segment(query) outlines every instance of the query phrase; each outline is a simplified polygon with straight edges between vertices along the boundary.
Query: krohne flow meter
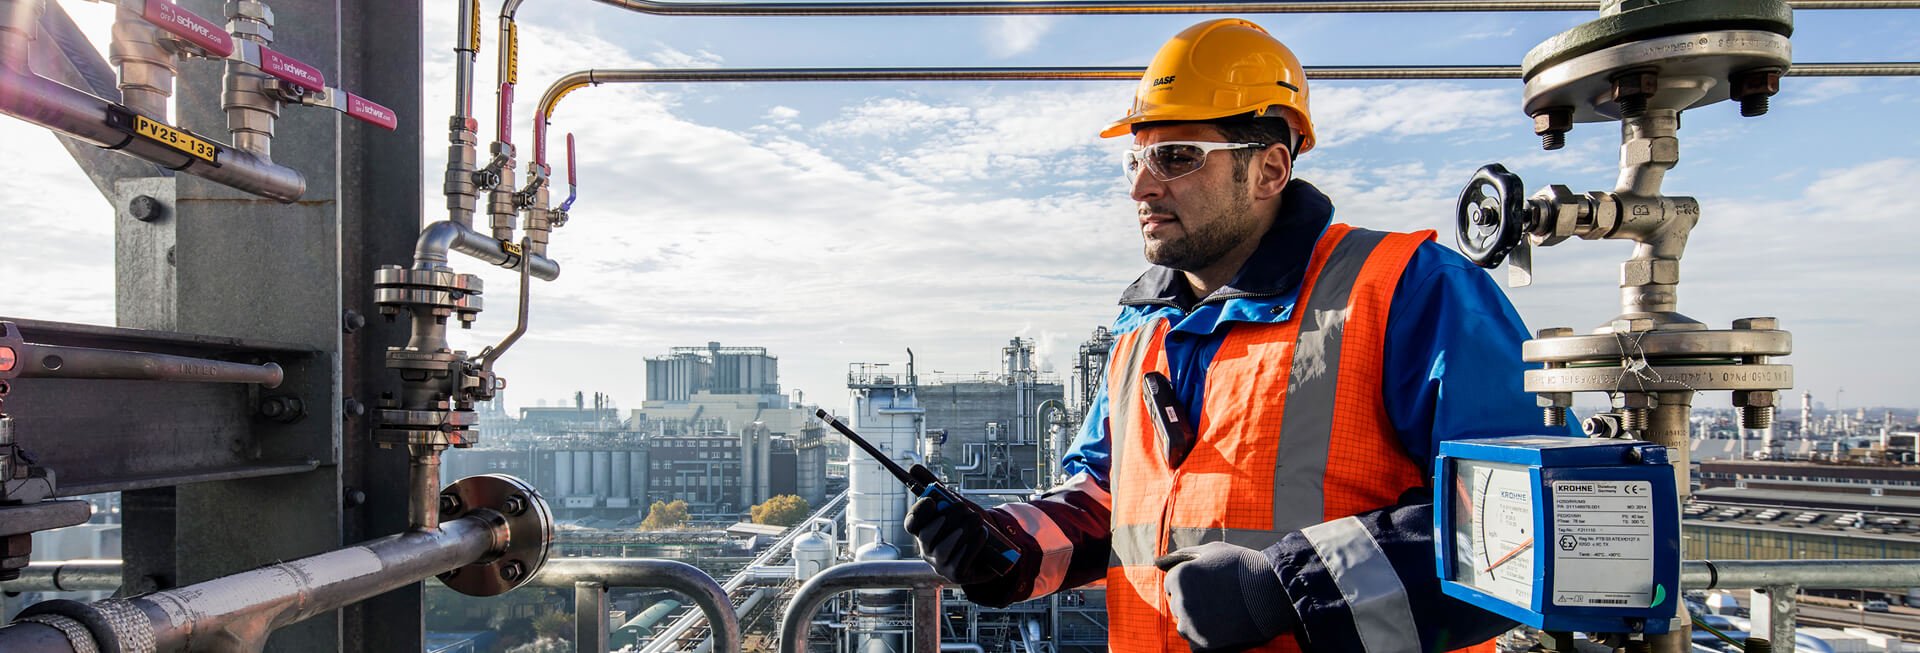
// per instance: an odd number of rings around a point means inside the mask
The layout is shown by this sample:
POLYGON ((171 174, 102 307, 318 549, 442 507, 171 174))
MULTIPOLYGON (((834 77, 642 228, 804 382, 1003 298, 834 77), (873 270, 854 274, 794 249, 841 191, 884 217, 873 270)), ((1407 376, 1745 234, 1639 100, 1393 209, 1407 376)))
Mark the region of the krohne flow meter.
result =
POLYGON ((1662 634, 1669 630, 1678 602, 1679 520, 1674 474, 1663 447, 1640 441, 1549 436, 1521 436, 1443 442, 1435 467, 1435 538, 1439 577, 1445 594, 1541 630, 1662 634))

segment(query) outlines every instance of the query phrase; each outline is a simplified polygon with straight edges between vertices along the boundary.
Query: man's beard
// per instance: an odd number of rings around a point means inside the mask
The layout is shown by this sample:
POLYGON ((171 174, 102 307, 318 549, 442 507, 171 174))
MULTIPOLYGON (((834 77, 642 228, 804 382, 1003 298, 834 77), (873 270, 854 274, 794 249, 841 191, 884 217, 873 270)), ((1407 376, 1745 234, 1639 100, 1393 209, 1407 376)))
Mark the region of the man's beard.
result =
POLYGON ((1195 228, 1193 224, 1181 219, 1180 224, 1184 235, 1176 239, 1144 239, 1144 254, 1149 263, 1187 272, 1195 272, 1208 268, 1246 240, 1254 237, 1251 199, 1244 194, 1234 193, 1226 212, 1233 218, 1213 221, 1201 228, 1195 228))

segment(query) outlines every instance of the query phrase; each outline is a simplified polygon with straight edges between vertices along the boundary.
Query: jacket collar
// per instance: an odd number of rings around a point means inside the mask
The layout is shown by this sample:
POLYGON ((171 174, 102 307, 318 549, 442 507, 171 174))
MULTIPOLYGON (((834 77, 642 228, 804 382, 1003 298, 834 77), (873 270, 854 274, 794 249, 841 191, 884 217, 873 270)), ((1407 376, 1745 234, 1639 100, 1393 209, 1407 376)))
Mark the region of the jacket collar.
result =
POLYGON ((1261 238, 1261 242, 1231 282, 1196 302, 1182 272, 1163 266, 1153 265, 1124 291, 1119 303, 1127 306, 1160 305, 1188 311, 1200 305, 1239 298, 1278 296, 1295 290, 1301 281, 1317 241, 1332 219, 1333 207, 1329 198, 1309 183, 1299 179, 1292 179, 1284 189, 1278 215, 1273 225, 1261 238))

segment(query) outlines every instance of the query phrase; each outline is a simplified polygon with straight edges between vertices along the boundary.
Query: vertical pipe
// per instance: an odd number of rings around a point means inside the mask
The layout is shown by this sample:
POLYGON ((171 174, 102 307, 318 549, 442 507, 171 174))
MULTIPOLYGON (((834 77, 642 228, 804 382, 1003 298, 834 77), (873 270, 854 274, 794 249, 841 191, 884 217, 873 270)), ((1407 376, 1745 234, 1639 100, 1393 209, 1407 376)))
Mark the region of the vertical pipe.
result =
POLYGON ((1756 638, 1765 636, 1775 650, 1796 651, 1795 618, 1799 585, 1787 584, 1753 589, 1750 594, 1751 620, 1750 636, 1756 638))
MULTIPOLYGON (((1651 411, 1650 426, 1645 435, 1647 440, 1666 448, 1675 474, 1677 503, 1667 508, 1675 512, 1676 523, 1681 523, 1678 513, 1690 495, 1689 443, 1691 392, 1662 392, 1655 395, 1658 405, 1651 411)), ((1676 601, 1675 621, 1668 634, 1648 636, 1654 653, 1688 653, 1691 649, 1691 628, 1684 601, 1676 601)), ((1676 568, 1680 561, 1675 559, 1676 568)))
POLYGON ((455 105, 453 114, 449 121, 449 146, 443 190, 446 195, 450 221, 470 229, 478 197, 474 177, 477 154, 477 123, 474 119, 472 109, 474 65, 479 47, 479 0, 459 0, 459 21, 455 30, 456 44, 455 105))
POLYGON ((601 582, 581 581, 575 583, 575 649, 577 653, 604 653, 608 650, 607 585, 601 582))
POLYGON ((413 456, 410 467, 409 488, 409 525, 412 530, 429 531, 439 528, 439 470, 441 463, 439 452, 428 447, 420 447, 426 451, 413 456))
POLYGON ((134 111, 163 122, 168 122, 168 109, 176 71, 175 58, 159 44, 160 30, 137 12, 123 5, 117 9, 111 31, 112 39, 109 49, 109 61, 120 70, 119 86, 123 104, 134 111))
POLYGON ((941 590, 938 586, 914 588, 912 599, 912 611, 913 653, 940 653, 940 624, 942 623, 941 590))
MULTIPOLYGON (((234 147, 265 158, 271 156, 271 145, 281 104, 267 89, 270 77, 258 68, 236 60, 228 60, 226 64, 225 88, 222 98, 222 107, 234 147)), ((256 0, 241 0, 226 3, 229 30, 238 38, 264 45, 270 44, 272 39, 272 13, 256 0)))

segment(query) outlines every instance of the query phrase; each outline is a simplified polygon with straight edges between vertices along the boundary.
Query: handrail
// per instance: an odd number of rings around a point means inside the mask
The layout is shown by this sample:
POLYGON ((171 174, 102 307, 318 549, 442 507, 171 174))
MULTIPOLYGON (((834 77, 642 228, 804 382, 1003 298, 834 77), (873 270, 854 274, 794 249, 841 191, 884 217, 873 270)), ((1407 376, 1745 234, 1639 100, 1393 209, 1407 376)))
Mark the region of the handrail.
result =
MULTIPOLYGON (((700 69, 585 69, 566 74, 550 85, 536 106, 534 146, 536 160, 544 160, 547 128, 560 100, 579 88, 610 83, 795 82, 925 81, 1137 81, 1145 69, 1140 67, 926 67, 922 68, 780 68, 700 69)), ((1397 80, 1522 79, 1520 66, 1488 65, 1436 66, 1307 66, 1304 72, 1312 80, 1397 80)), ((1920 62, 1795 63, 1785 75, 1797 77, 1847 76, 1920 76, 1920 62)), ((1920 8, 1920 0, 1900 1, 1920 8)))
POLYGON ((831 567, 815 575, 797 590, 791 599, 781 622, 779 649, 780 653, 807 653, 807 637, 814 617, 825 602, 837 594, 858 589, 897 588, 913 590, 913 653, 939 653, 940 590, 948 581, 938 575, 927 562, 915 561, 873 561, 849 563, 831 567))
POLYGON ((1689 561, 1682 563, 1681 585, 1688 589, 1743 589, 1793 585, 1814 589, 1875 588, 1904 588, 1920 586, 1920 559, 1836 560, 1689 561))
MULTIPOLYGON (((577 593, 591 591, 603 592, 609 587, 669 589, 686 596, 696 604, 711 624, 716 653, 737 653, 741 646, 741 632, 737 614, 726 591, 711 576, 691 565, 673 560, 630 558, 559 558, 550 560, 531 583, 547 587, 573 588, 577 593)), ((605 651, 603 641, 594 653, 605 651)), ((590 649, 582 643, 581 651, 590 649)), ((598 618, 605 620, 604 611, 598 618)))
MULTIPOLYGON (((605 4, 646 14, 677 16, 818 16, 997 15, 1073 14, 1082 15, 1155 14, 1388 13, 1513 12, 1598 11, 1603 4, 1598 0, 1315 0, 1248 2, 1194 2, 1183 0, 1074 0, 946 2, 669 2, 645 0, 597 0, 605 4)), ((1790 0, 1794 10, 1851 9, 1920 9, 1920 3, 1912 0, 1790 0)))

